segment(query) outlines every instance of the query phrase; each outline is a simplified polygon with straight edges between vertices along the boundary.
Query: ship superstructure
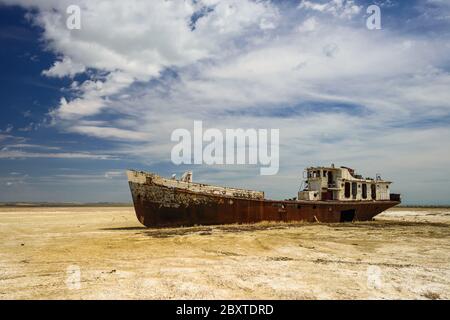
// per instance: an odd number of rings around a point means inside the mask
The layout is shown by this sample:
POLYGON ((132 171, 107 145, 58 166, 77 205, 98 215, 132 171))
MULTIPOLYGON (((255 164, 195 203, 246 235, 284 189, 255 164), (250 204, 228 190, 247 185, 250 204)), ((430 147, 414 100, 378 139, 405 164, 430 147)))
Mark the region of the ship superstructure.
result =
POLYGON ((390 200, 390 185, 392 182, 381 179, 378 173, 375 178, 366 178, 355 173, 353 169, 346 167, 342 167, 336 168, 333 164, 329 167, 311 167, 306 169, 306 173, 305 188, 298 193, 298 200, 327 200, 350 201, 390 200))

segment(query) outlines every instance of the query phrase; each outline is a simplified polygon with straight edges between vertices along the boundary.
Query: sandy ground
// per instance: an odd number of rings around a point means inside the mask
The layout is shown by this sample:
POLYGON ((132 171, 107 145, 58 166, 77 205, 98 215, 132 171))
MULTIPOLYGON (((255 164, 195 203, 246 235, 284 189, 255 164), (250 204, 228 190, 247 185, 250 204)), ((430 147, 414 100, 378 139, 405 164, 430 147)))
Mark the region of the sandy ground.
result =
POLYGON ((255 225, 203 227, 172 229, 145 229, 137 222, 132 208, 0 208, 0 299, 204 299, 396 299, 450 299, 450 209, 393 209, 379 216, 378 221, 361 223, 333 224, 282 224, 264 223, 255 225))

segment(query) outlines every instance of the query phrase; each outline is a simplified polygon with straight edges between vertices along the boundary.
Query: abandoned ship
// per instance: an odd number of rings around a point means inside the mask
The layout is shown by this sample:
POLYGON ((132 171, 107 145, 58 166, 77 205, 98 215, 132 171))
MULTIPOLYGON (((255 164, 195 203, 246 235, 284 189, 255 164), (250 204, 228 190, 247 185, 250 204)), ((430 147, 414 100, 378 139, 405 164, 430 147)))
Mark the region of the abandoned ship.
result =
POLYGON ((379 175, 375 178, 364 178, 360 175, 355 174, 353 168, 329 166, 331 167, 311 167, 306 169, 304 182, 297 198, 282 201, 265 199, 264 192, 208 185, 192 182, 192 172, 186 172, 178 181, 174 176, 170 179, 164 178, 156 174, 129 170, 127 174, 137 218, 145 227, 167 227, 243 223, 254 223, 262 221, 275 221, 336 222, 367 221, 383 211, 400 203, 400 194, 390 194, 390 182, 381 179, 379 175))

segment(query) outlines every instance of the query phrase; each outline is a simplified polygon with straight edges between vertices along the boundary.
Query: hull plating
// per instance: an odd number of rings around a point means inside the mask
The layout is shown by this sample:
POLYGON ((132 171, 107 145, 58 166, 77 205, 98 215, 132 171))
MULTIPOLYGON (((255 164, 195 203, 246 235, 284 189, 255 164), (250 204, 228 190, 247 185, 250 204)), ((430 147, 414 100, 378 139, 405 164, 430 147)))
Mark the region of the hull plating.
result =
POLYGON ((130 182, 129 183, 138 220, 147 227, 170 227, 242 223, 254 223, 262 221, 294 221, 319 222, 367 221, 383 211, 400 203, 399 201, 357 201, 353 202, 341 201, 280 201, 257 199, 245 199, 198 193, 183 189, 171 188, 159 185, 130 182))

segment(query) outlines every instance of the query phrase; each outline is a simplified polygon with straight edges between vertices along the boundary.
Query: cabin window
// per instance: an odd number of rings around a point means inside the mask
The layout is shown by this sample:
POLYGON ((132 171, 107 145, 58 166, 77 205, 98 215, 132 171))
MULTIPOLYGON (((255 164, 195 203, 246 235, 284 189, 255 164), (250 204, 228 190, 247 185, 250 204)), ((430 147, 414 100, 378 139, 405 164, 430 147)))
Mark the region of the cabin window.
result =
POLYGON ((356 199, 357 193, 357 184, 358 183, 354 182, 352 184, 352 193, 353 199, 356 199))
POLYGON ((376 200, 376 188, 375 184, 371 184, 371 198, 374 200, 376 200))
POLYGON ((363 199, 367 199, 367 184, 362 184, 362 197, 363 199))
POLYGON ((345 196, 346 198, 350 198, 350 184, 351 183, 347 182, 345 184, 345 196))
POLYGON ((327 171, 324 170, 323 173, 323 177, 326 177, 327 175, 327 171))

